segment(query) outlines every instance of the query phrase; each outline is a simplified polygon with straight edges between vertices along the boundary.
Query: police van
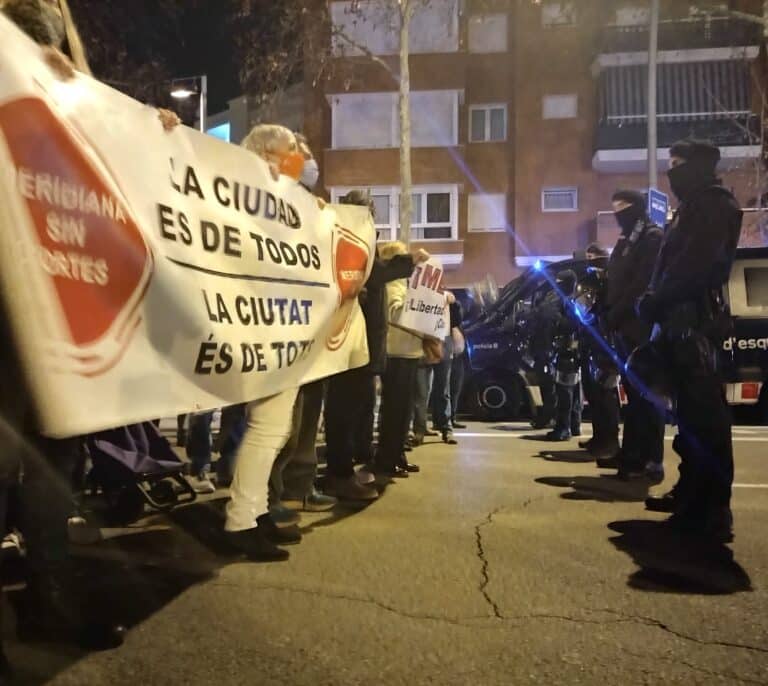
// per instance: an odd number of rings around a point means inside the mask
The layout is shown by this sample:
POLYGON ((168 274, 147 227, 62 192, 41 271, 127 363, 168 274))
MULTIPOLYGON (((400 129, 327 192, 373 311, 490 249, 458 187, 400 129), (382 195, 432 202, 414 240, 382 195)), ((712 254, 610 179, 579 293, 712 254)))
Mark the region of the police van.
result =
MULTIPOLYGON (((604 267, 605 261, 576 258, 555 263, 534 265, 499 291, 497 297, 476 296, 475 315, 465 322, 468 362, 467 400, 473 415, 480 419, 497 420, 511 420, 533 415, 542 402, 529 333, 530 321, 535 315, 536 304, 544 294, 552 289, 558 273, 571 270, 581 279, 591 266, 604 267)), ((757 420, 768 423, 768 288, 768 248, 739 248, 725 292, 733 319, 733 326, 729 337, 723 342, 722 365, 727 399, 731 405, 751 406, 757 420)))

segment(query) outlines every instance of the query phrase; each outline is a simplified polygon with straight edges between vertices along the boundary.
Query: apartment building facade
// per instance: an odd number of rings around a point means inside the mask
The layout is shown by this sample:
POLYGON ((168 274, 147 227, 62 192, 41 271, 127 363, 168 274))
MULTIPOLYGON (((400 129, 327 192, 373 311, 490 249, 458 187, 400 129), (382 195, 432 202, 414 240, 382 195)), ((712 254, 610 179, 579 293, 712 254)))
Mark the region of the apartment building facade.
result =
MULTIPOLYGON (((491 275, 501 284, 537 259, 553 259, 569 255, 595 240, 611 243, 616 237, 610 216, 600 212, 610 208, 610 196, 617 187, 646 188, 647 3, 593 0, 568 2, 432 0, 418 9, 411 26, 411 90, 413 189, 412 241, 444 259, 449 286, 469 285, 491 275)), ((382 2, 331 2, 333 21, 346 38, 329 79, 305 91, 305 130, 321 161, 322 183, 333 201, 353 188, 368 188, 374 199, 379 240, 389 240, 397 234, 399 211, 398 33, 382 2), (375 58, 363 53, 354 46, 364 46, 375 58)), ((759 115, 761 27, 730 17, 696 13, 698 3, 667 0, 660 31, 659 80, 659 164, 665 168, 670 142, 691 133, 713 139, 723 147, 725 181, 746 205, 757 191, 761 151, 759 115)), ((739 10, 760 12, 761 2, 731 3, 739 10)), ((660 188, 667 189, 664 174, 660 174, 660 188)))

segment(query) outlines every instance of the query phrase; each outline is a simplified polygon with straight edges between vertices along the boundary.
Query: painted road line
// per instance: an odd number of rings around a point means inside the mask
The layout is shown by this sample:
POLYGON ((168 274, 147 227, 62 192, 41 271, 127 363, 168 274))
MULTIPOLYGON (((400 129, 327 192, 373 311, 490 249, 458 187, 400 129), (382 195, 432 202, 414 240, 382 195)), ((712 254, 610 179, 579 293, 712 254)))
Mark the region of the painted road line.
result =
POLYGON ((746 484, 735 483, 731 486, 734 488, 749 489, 768 489, 768 484, 746 484))
MULTIPOLYGON (((566 444, 570 441, 545 441, 542 434, 537 434, 529 432, 518 432, 500 431, 495 433, 475 432, 454 432, 455 437, 476 438, 516 438, 531 437, 532 440, 544 443, 556 444, 557 443, 566 444)), ((761 437, 751 437, 734 435, 732 439, 735 442, 768 442, 768 435, 761 437)), ((584 433, 578 437, 581 440, 589 439, 592 435, 588 433, 584 433)), ((674 440, 674 436, 665 436, 665 440, 670 442, 674 440)))

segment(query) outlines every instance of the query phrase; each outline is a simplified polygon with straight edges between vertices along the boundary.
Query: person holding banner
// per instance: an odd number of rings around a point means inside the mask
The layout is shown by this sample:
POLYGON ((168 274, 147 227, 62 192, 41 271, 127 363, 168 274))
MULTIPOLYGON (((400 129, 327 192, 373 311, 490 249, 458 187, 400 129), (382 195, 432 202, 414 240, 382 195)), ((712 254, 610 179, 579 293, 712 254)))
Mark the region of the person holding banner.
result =
MULTIPOLYGON (((24 375, 9 317, 4 311, 0 317, 0 356, 4 389, 0 396, 0 415, 4 432, 0 462, 1 519, 6 517, 8 488, 17 487, 18 524, 26 545, 29 572, 26 589, 16 597, 18 635, 23 641, 76 641, 84 650, 116 649, 123 641, 124 629, 105 620, 99 607, 88 598, 88 590, 77 576, 68 551, 68 526, 74 510, 72 487, 73 476, 82 457, 83 437, 52 439, 41 434, 35 405, 24 375)), ((81 41, 65 0, 0 0, 0 10, 31 38, 43 47, 46 63, 62 81, 72 78, 76 70, 90 74, 81 41), (67 56, 63 52, 65 41, 70 52, 67 56)))
MULTIPOLYGON (((408 287, 407 278, 389 282, 386 287, 388 316, 390 324, 387 336, 387 366, 382 378, 382 401, 378 451, 374 461, 377 473, 404 479, 411 473, 419 471, 419 466, 407 462, 404 452, 411 412, 410 402, 403 401, 412 397, 418 363, 423 354, 423 343, 420 337, 394 324, 404 309, 408 287)), ((381 259, 388 260, 407 253, 407 247, 401 242, 390 242, 379 246, 381 259)))
MULTIPOLYGON (((384 374, 387 364, 387 340, 388 320, 386 302, 386 283, 410 277, 416 264, 429 260, 429 254, 422 249, 412 254, 397 254, 387 260, 377 255, 360 301, 366 324, 366 332, 369 350, 369 365, 337 374, 329 379, 325 408, 325 417, 327 452, 327 475, 324 481, 324 488, 327 493, 346 500, 371 501, 378 498, 378 491, 367 483, 362 483, 354 468, 355 461, 367 463, 372 462, 373 423, 376 400, 375 377, 384 374)), ((341 203, 366 206, 374 213, 369 195, 360 191, 351 191, 341 199, 341 203)))
MULTIPOLYGON (((287 559, 290 555, 276 544, 297 542, 301 538, 297 525, 300 515, 291 512, 292 517, 281 518, 280 527, 269 514, 268 497, 270 474, 277 458, 291 436, 293 411, 300 388, 294 387, 272 396, 256 400, 246 405, 247 427, 237 455, 234 475, 230 490, 231 498, 226 511, 225 535, 229 543, 253 561, 278 561, 287 559)), ((262 124, 253 128, 241 145, 267 162, 273 175, 283 173, 298 181, 303 172, 305 159, 301 153, 295 135, 283 126, 262 124)))

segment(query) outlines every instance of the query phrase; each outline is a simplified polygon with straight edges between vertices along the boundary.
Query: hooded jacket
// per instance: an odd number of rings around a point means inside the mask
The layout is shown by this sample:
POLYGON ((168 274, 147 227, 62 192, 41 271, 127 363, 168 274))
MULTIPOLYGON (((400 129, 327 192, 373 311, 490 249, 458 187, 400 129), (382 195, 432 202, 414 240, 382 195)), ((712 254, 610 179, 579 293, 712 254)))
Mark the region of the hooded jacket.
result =
POLYGON ((621 234, 609 259, 607 269, 607 282, 604 302, 606 311, 603 321, 608 332, 619 334, 633 348, 647 341, 650 335, 651 326, 639 318, 635 312, 635 302, 646 290, 651 280, 663 237, 662 229, 645 219, 630 235, 621 234))

